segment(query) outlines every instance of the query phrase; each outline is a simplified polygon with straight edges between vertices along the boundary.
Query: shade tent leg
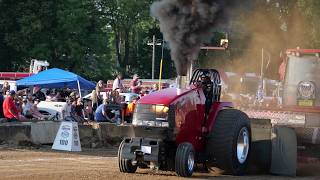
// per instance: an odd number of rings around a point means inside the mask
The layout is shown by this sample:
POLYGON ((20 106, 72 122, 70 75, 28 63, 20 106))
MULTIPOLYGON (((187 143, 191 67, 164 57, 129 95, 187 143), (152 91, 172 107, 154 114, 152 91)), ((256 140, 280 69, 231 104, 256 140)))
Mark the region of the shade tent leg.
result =
POLYGON ((79 80, 77 80, 78 88, 80 98, 82 99, 81 90, 79 80))

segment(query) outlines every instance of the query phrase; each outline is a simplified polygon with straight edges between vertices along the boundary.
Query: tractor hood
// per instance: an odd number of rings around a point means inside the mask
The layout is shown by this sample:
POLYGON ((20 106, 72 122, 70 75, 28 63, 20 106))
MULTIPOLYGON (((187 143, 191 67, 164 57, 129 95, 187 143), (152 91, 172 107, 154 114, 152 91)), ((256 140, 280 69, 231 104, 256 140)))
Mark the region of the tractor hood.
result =
POLYGON ((165 89, 151 93, 143 97, 139 100, 139 103, 144 104, 159 104, 168 106, 174 101, 180 97, 185 95, 197 88, 195 86, 191 86, 186 89, 170 88, 165 89))

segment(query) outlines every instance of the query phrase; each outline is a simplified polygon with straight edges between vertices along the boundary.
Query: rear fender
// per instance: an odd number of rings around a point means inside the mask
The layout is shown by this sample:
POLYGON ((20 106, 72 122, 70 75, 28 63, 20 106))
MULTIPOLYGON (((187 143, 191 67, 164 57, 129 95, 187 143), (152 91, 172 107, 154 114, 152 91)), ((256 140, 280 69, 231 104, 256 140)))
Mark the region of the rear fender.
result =
POLYGON ((227 108, 232 108, 233 106, 234 105, 230 102, 214 102, 210 109, 207 121, 205 125, 206 129, 207 127, 207 132, 211 132, 211 130, 212 130, 216 119, 219 112, 220 111, 227 108))

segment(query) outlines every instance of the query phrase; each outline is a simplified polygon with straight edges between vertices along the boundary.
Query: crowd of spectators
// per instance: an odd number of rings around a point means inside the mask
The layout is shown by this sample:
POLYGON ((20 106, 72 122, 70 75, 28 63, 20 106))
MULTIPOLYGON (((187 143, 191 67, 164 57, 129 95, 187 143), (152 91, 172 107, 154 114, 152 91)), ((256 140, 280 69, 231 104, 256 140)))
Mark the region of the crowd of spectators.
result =
MULTIPOLYGON (((10 90, 9 84, 5 81, 1 89, 0 94, 0 119, 3 120, 10 121, 8 122, 15 121, 40 120, 48 120, 48 116, 44 115, 39 111, 38 106, 39 102, 44 101, 57 101, 68 102, 70 105, 71 110, 72 108, 71 104, 75 104, 78 106, 81 100, 78 95, 77 95, 68 88, 58 89, 42 89, 39 87, 35 87, 31 89, 27 88, 19 91, 10 90)), ((83 115, 80 116, 84 117, 83 115)))
POLYGON ((38 108, 38 104, 42 101, 55 102, 66 102, 68 106, 68 112, 76 121, 91 120, 102 122, 123 123, 122 119, 129 123, 132 121, 132 116, 137 102, 141 97, 159 90, 158 84, 154 84, 152 88, 146 89, 142 87, 142 82, 137 74, 134 74, 129 86, 130 87, 125 87, 122 82, 123 76, 120 72, 114 80, 111 92, 106 90, 106 86, 102 80, 98 81, 95 88, 91 93, 90 99, 82 99, 77 92, 68 88, 56 89, 42 89, 39 87, 34 87, 31 89, 26 89, 16 92, 10 89, 8 82, 4 82, 0 92, 0 118, 4 118, 8 121, 25 121, 29 119, 44 120, 48 120, 48 116, 41 113, 38 108), (138 95, 133 97, 130 101, 126 101, 125 96, 119 94, 121 93, 134 93, 138 95))
POLYGON ((96 90, 92 92, 91 101, 92 99, 92 109, 95 113, 94 117, 95 121, 102 122, 109 122, 120 123, 118 119, 124 119, 124 121, 128 123, 132 122, 132 118, 136 103, 141 97, 159 90, 158 84, 154 84, 151 89, 143 88, 142 86, 142 82, 139 78, 138 74, 134 74, 132 79, 130 83, 128 88, 123 85, 123 76, 120 72, 113 81, 112 90, 111 92, 105 92, 105 96, 102 95, 101 90, 97 87, 101 87, 101 83, 103 84, 102 80, 98 82, 96 90), (123 96, 120 96, 120 93, 132 93, 137 94, 137 96, 133 96, 130 102, 126 102, 123 96), (100 102, 96 100, 99 95, 105 100, 100 105, 100 102))

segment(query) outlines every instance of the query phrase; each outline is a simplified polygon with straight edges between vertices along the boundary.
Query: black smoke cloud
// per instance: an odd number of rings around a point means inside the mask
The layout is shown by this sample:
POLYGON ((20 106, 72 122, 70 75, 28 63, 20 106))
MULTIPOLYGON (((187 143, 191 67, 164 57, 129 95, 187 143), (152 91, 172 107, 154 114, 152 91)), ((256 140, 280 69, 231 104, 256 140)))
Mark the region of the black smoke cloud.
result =
POLYGON ((163 1, 158 1, 152 4, 151 9, 151 14, 159 20, 161 32, 163 33, 165 39, 169 44, 171 51, 171 56, 174 61, 178 75, 186 75, 192 61, 197 60, 201 45, 205 40, 210 38, 211 31, 214 26, 224 21, 223 20, 224 15, 223 10, 227 3, 227 1, 221 0, 161 0, 163 1))

